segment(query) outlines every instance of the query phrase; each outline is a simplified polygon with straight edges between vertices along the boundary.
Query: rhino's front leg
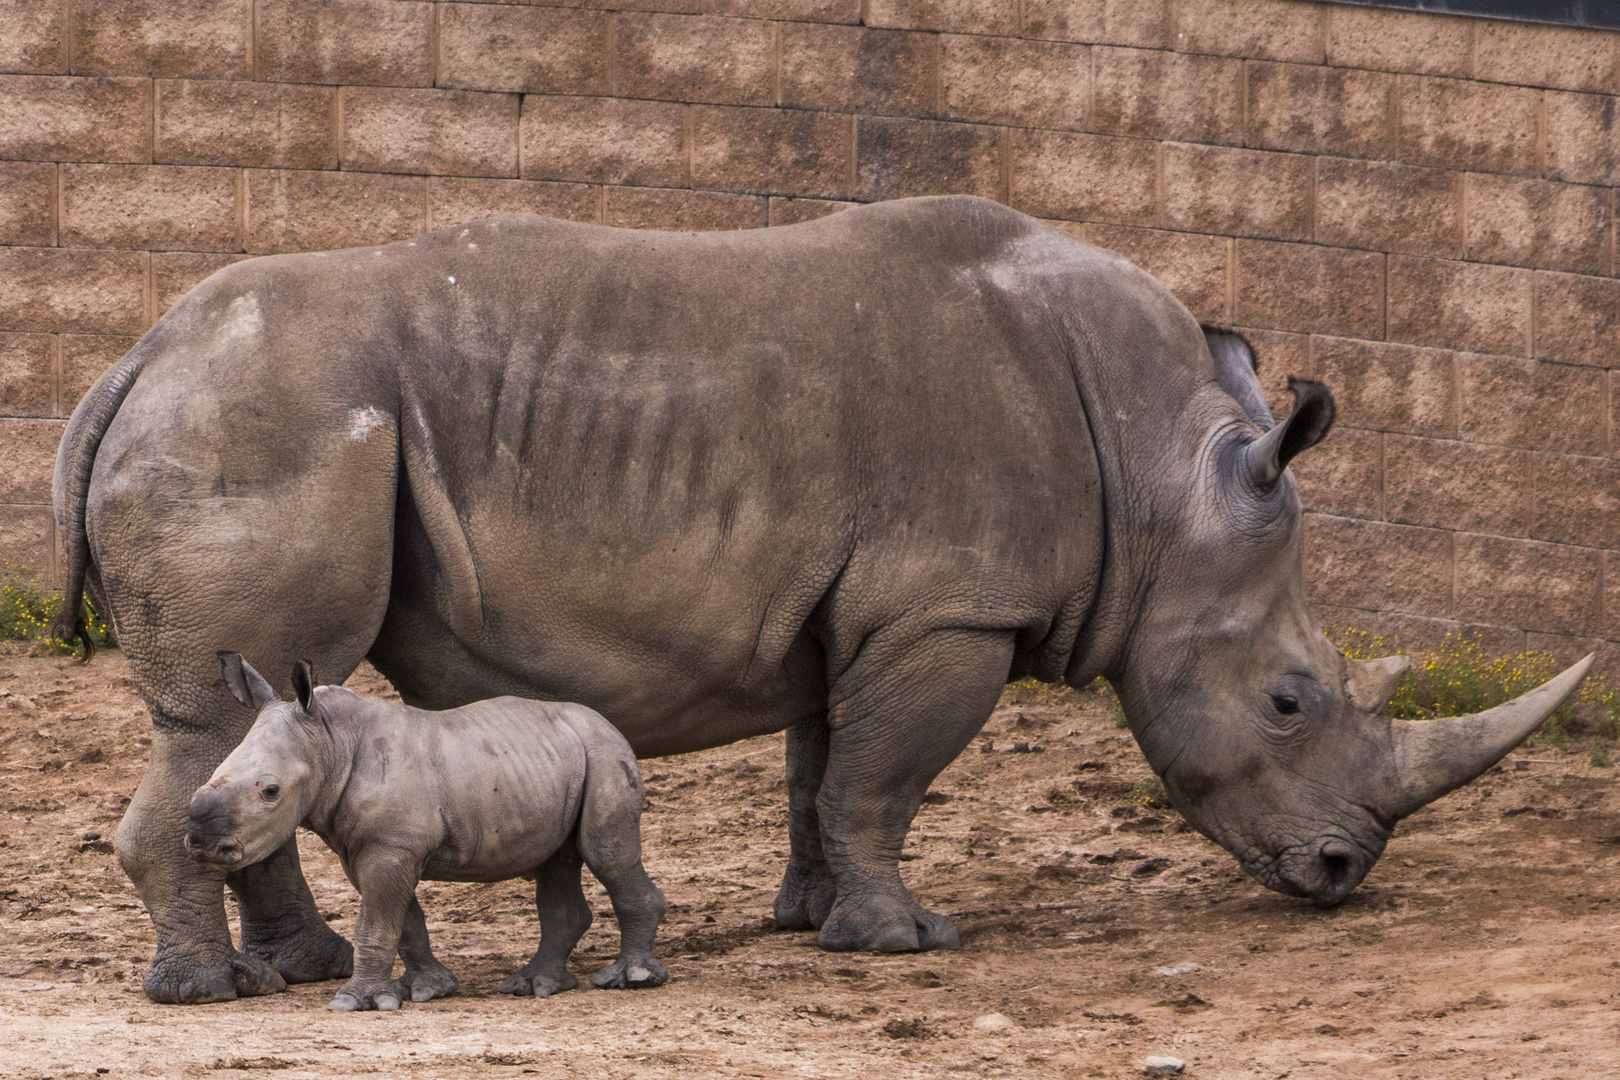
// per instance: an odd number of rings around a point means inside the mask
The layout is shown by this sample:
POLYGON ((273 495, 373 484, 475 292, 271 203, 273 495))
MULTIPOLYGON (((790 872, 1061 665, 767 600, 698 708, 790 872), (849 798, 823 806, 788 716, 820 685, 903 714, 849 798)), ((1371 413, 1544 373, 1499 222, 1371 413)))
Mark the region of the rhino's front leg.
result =
POLYGON ((958 755, 988 719, 1003 687, 1013 658, 1013 635, 1007 631, 937 630, 911 638, 875 635, 833 689, 829 713, 832 729, 828 764, 817 803, 823 849, 837 882, 836 902, 820 929, 819 944, 829 950, 907 951, 959 947, 958 935, 949 918, 916 905, 899 876, 898 862, 909 827, 932 780, 958 755))
POLYGON ((269 963, 288 984, 348 977, 353 971, 353 949, 347 941, 330 929, 320 914, 300 867, 296 835, 266 859, 225 878, 237 901, 241 917, 242 952, 269 963))
POLYGON ((223 904, 223 871, 192 861, 182 844, 191 796, 230 749, 189 733, 168 733, 162 717, 155 718, 151 761, 114 838, 119 863, 134 883, 152 919, 158 937, 156 952, 144 978, 144 992, 155 1002, 198 1004, 282 991, 286 984, 275 968, 256 956, 237 952, 232 943, 223 904))
POLYGON ((356 859, 351 876, 361 895, 361 906, 355 929, 355 969, 352 977, 326 1006, 333 1011, 382 1010, 399 1009, 402 999, 401 986, 391 977, 394 961, 398 953, 407 913, 413 901, 417 879, 414 869, 417 863, 407 853, 372 849, 356 859))
POLYGON ((786 734, 786 778, 788 787, 790 856, 773 910, 778 926, 790 930, 820 929, 836 899, 836 881, 824 855, 816 802, 827 766, 831 734, 824 713, 789 727, 786 734))

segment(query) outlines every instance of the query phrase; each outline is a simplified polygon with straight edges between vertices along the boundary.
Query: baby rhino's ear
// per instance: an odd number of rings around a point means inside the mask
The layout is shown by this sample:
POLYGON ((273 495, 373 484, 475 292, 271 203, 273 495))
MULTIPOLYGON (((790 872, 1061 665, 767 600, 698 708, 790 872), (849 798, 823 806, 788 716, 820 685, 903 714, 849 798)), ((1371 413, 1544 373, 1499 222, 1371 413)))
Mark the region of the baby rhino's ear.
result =
POLYGON ((300 709, 307 715, 313 718, 317 715, 314 701, 315 675, 312 665, 307 659, 302 659, 295 664, 292 674, 292 682, 300 709))
POLYGON ((238 652, 220 651, 217 655, 221 663, 223 680, 230 693, 240 703, 257 711, 278 699, 276 693, 268 683, 238 652))

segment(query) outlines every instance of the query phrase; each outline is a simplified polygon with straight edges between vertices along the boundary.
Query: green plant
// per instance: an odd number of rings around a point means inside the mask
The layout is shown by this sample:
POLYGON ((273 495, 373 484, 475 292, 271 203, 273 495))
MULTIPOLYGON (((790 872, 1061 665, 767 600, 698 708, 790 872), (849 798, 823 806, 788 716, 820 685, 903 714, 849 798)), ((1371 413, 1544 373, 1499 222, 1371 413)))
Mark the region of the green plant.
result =
MULTIPOLYGON (((82 654, 82 645, 76 642, 71 648, 51 635, 51 629, 62 608, 62 595, 22 568, 7 562, 5 578, 0 581, 0 638, 23 641, 53 652, 82 654)), ((87 632, 96 647, 117 647, 110 627, 95 614, 87 602, 83 602, 81 615, 87 632)))
POLYGON ((1593 767, 1603 767, 1609 765, 1603 738, 1595 734, 1590 741, 1588 751, 1588 764, 1593 767))
POLYGON ((1150 773, 1134 782, 1124 800, 1131 805, 1150 807, 1166 805, 1167 799, 1164 786, 1160 778, 1155 774, 1150 773))

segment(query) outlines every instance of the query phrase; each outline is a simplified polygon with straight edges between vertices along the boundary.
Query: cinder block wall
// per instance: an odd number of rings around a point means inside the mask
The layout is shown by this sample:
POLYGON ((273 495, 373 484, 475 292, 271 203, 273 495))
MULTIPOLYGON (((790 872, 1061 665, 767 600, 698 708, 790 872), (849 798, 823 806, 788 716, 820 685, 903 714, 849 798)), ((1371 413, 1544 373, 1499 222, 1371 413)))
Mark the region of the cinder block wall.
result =
POLYGON ((1260 351, 1268 384, 1293 373, 1326 379, 1340 399, 1340 427, 1297 467, 1308 508, 1307 575, 1324 623, 1392 632, 1420 646, 1457 627, 1483 628, 1493 648, 1603 649, 1613 671, 1620 658, 1620 440, 1611 413, 1620 349, 1614 191, 1620 179, 1620 34, 1280 0, 588 0, 574 6, 351 0, 0 0, 0 556, 48 574, 59 570, 48 502, 51 464, 65 418, 87 386, 193 283, 248 255, 385 242, 494 212, 521 210, 637 228, 722 229, 789 225, 859 202, 956 191, 993 197, 1124 254, 1159 276, 1200 318, 1244 328, 1260 351))

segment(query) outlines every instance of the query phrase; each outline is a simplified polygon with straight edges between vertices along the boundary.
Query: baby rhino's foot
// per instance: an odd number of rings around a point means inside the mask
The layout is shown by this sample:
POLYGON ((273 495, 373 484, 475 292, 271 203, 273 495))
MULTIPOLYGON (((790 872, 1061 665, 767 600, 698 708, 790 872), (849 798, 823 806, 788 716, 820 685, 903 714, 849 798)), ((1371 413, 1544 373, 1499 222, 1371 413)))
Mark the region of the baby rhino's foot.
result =
POLYGON ((397 981, 402 999, 408 991, 410 1000, 418 1003, 448 996, 458 990, 459 982, 449 969, 434 961, 427 965, 407 969, 397 981))
POLYGON ((578 986, 578 980, 570 973, 565 970, 559 975, 550 975, 539 973, 531 973, 527 967, 509 976, 501 985, 498 992, 520 996, 547 997, 573 989, 578 986))
POLYGON ((593 984, 600 989, 639 989, 660 986, 668 979, 667 971, 651 956, 638 959, 630 959, 622 957, 615 963, 598 971, 593 978, 593 984))
POLYGON ((396 1010, 400 1008, 404 991, 397 981, 389 982, 370 990, 357 986, 352 981, 342 988, 327 1005, 327 1010, 338 1011, 396 1010))

